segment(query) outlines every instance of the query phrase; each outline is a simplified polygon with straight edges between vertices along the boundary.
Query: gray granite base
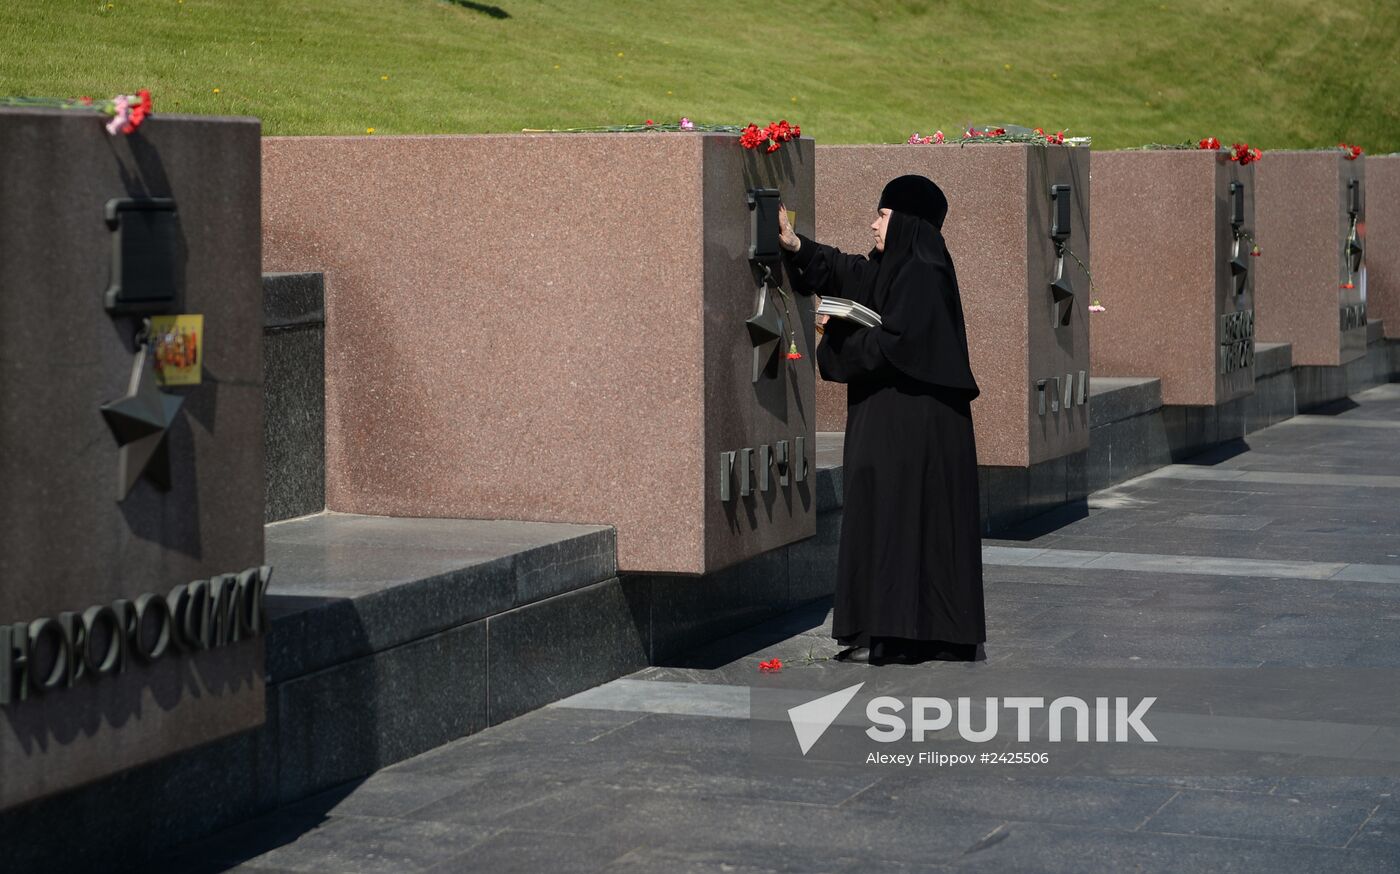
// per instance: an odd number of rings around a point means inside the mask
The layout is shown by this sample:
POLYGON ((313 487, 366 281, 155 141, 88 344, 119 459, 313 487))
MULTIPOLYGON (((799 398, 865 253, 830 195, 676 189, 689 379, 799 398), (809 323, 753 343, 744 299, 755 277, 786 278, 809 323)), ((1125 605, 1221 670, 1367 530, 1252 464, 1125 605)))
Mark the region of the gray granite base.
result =
POLYGON ((1380 336, 1381 322, 1372 322, 1375 336, 1368 344, 1365 355, 1339 367, 1298 366, 1294 368, 1298 411, 1305 411, 1336 402, 1373 386, 1392 381, 1396 376, 1395 347, 1397 341, 1387 340, 1380 336))
POLYGON ((1156 379, 1097 377, 1091 384, 1091 445, 1088 470, 1090 491, 1095 491, 1220 447, 1309 410, 1333 403, 1377 385, 1400 379, 1400 341, 1383 339, 1380 323, 1372 323, 1367 355, 1341 367, 1293 366, 1289 344, 1257 344, 1255 363, 1255 388, 1252 394, 1218 406, 1161 405, 1159 384, 1156 379))
POLYGON ((1068 504, 1083 503, 1090 490, 1093 453, 1092 449, 1033 465, 1027 468, 1013 467, 979 466, 979 487, 981 502, 981 529, 984 534, 1005 530, 1068 504))
POLYGON ((268 596, 267 723, 255 730, 0 815, 0 842, 7 871, 147 870, 143 861, 176 846, 356 778, 648 665, 649 592, 617 578, 615 531, 607 527, 539 523, 395 519, 322 514, 267 526, 267 554, 275 572, 268 596))

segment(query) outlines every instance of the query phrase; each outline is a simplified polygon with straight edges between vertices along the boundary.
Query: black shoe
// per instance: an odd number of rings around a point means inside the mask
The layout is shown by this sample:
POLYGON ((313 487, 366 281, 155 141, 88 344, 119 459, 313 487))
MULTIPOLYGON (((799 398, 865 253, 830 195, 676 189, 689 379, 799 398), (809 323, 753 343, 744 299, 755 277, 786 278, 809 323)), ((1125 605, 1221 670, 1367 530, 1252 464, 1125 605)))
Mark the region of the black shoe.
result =
POLYGON ((873 641, 871 644, 867 661, 871 666, 881 666, 889 663, 896 654, 884 641, 873 641))
POLYGON ((836 661, 856 663, 867 663, 869 656, 869 652, 868 648, 859 646, 851 646, 837 653, 832 659, 836 661))

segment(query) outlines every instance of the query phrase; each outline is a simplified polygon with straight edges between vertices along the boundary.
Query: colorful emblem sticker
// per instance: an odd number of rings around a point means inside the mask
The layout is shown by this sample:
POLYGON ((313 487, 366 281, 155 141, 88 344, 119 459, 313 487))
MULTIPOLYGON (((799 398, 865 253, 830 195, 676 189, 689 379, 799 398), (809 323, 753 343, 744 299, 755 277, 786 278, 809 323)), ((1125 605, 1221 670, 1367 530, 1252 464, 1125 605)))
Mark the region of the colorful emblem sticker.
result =
POLYGON ((152 316, 151 327, 154 349, 154 363, 158 384, 163 386, 196 385, 201 383, 204 347, 203 315, 152 316))

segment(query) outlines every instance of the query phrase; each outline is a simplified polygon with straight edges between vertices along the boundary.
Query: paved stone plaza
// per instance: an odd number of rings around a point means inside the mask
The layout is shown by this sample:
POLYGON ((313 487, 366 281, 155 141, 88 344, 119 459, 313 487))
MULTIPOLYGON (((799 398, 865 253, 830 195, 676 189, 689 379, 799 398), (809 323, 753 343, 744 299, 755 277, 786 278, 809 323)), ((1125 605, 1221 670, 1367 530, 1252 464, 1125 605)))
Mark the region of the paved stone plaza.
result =
MULTIPOLYGON (((871 671, 930 672, 959 669, 943 663, 879 668, 834 662, 826 604, 817 604, 694 653, 670 666, 654 667, 473 735, 186 848, 166 861, 170 871, 841 871, 966 869, 984 871, 1400 871, 1400 779, 1004 777, 760 776, 750 771, 746 689, 764 659, 782 658, 786 672, 837 672, 854 684, 871 671)), ((1400 384, 1388 384, 1249 436, 1248 440, 1094 494, 1087 508, 1044 517, 985 546, 989 643, 984 666, 1207 667, 1400 666, 1400 384)))

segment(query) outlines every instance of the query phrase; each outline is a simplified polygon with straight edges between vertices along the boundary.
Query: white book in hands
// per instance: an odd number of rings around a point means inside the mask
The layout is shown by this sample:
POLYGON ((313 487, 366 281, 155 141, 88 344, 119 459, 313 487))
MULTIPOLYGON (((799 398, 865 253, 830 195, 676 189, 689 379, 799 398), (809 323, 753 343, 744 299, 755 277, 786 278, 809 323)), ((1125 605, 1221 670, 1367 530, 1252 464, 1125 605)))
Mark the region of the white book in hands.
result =
POLYGON ((881 325, 881 318, 878 313, 856 302, 847 299, 831 297, 823 297, 816 311, 817 314, 837 318, 844 319, 865 327, 874 327, 881 325))

